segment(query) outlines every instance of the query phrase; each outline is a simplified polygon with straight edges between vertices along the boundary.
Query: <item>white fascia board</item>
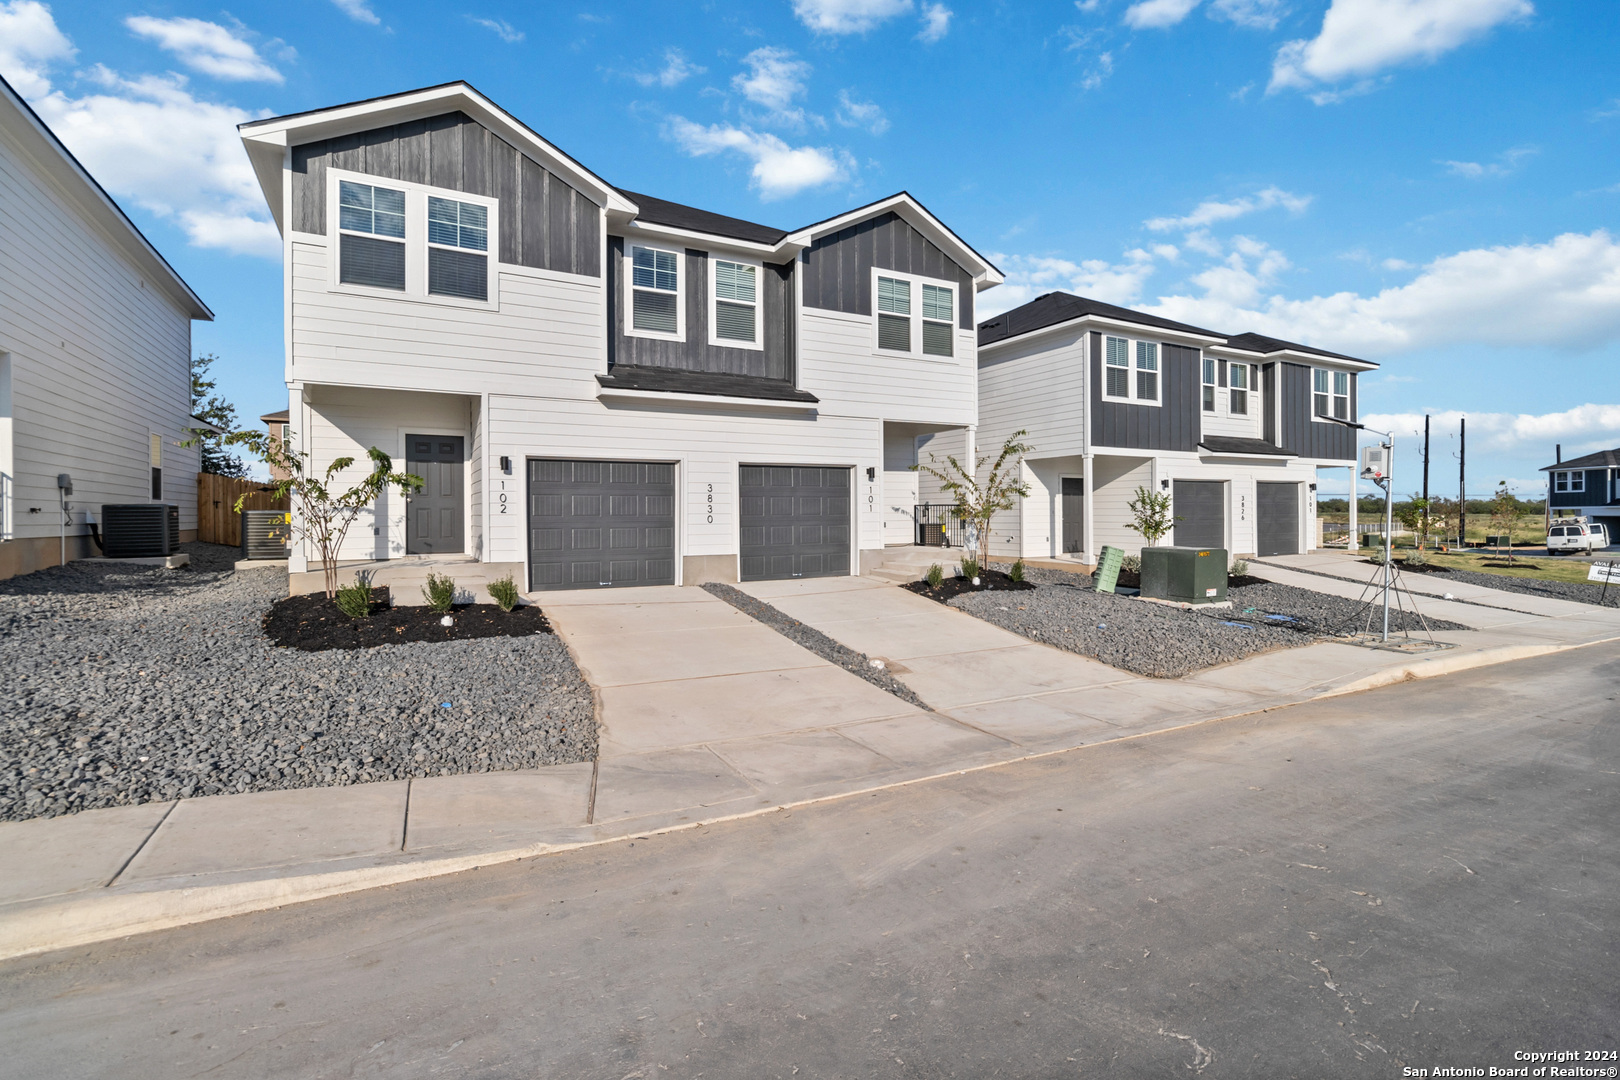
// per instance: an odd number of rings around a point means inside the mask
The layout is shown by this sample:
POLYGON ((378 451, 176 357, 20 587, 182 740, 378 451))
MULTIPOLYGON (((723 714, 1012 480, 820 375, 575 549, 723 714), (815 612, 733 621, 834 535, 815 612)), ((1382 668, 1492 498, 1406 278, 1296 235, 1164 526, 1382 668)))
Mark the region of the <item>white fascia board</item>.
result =
POLYGON ((1217 459, 1232 459, 1274 461, 1291 461, 1300 460, 1296 454, 1253 454, 1232 452, 1215 451, 1199 446, 1199 458, 1204 460, 1217 459))
POLYGON ((706 250, 727 249, 747 252, 763 256, 784 255, 790 259, 796 255, 799 249, 795 247, 784 251, 783 245, 770 245, 654 223, 646 223, 631 219, 617 226, 628 239, 639 237, 687 242, 706 250))
POLYGON ((1141 338, 1152 338, 1175 344, 1183 344, 1213 350, 1212 345, 1225 339, 1206 335, 1200 335, 1088 314, 1079 317, 1021 333, 1010 337, 979 345, 978 350, 981 355, 1011 344, 1024 342, 1040 335, 1075 329, 1111 330, 1141 338))
POLYGON ((1264 353, 1223 346, 1211 346, 1207 351, 1216 356, 1250 363, 1281 360, 1309 366, 1340 369, 1357 372, 1376 370, 1380 365, 1371 361, 1350 360, 1289 349, 1264 353))
POLYGON ((902 192, 791 233, 781 241, 781 246, 794 245, 801 249, 810 247, 816 239, 891 210, 901 214, 910 224, 951 255, 952 259, 972 273, 976 292, 1001 284, 1005 280, 1003 274, 962 240, 907 193, 902 192))
POLYGON ((599 399, 623 399, 635 402, 706 406, 711 407, 763 409, 803 412, 815 412, 818 404, 809 402, 658 391, 603 387, 596 393, 599 399))
POLYGON ((300 144, 459 110, 498 133, 539 160, 601 206, 613 211, 634 214, 638 208, 616 189, 465 83, 456 83, 332 108, 251 122, 238 126, 244 143, 265 142, 280 146, 300 144))

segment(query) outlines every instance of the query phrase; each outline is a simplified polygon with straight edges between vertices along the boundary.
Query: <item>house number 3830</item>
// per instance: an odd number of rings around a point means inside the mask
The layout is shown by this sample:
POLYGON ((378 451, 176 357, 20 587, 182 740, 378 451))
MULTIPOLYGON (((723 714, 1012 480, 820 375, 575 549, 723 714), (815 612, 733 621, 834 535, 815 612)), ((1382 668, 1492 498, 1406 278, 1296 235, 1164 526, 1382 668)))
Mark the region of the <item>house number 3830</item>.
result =
POLYGON ((714 524, 714 485, 711 483, 706 485, 706 524, 714 524))

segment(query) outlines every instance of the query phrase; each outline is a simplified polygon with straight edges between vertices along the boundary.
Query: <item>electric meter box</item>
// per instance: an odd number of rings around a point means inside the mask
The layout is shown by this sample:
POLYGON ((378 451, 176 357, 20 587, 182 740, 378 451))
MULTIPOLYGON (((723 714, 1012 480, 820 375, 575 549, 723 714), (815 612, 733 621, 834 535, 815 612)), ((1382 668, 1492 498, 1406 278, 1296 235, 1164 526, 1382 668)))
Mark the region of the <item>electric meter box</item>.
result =
POLYGON ((1141 549, 1141 596, 1192 604, 1205 604, 1225 601, 1227 597, 1228 553, 1226 549, 1169 546, 1165 547, 1145 547, 1141 549))

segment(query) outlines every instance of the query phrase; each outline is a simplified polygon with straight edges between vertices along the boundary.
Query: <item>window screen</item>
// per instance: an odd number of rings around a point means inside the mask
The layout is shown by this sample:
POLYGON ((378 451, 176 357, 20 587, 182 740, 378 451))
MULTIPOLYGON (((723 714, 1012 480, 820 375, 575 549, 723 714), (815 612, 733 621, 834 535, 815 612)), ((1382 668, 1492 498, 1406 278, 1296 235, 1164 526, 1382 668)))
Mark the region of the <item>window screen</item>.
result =
POLYGON ((345 234, 340 239, 340 279, 342 283, 400 290, 405 289, 405 244, 381 240, 368 236, 345 234))
POLYGON ((632 256, 632 328, 671 335, 679 332, 678 294, 679 290, 678 256, 673 252, 635 247, 632 256))
POLYGON ((429 249, 428 291, 432 294, 482 301, 488 299, 487 260, 486 255, 452 249, 434 247, 429 249))
POLYGON ((1156 401, 1158 397, 1158 343, 1144 342, 1137 342, 1136 357, 1137 381, 1137 399, 1156 401))
POLYGON ((757 271, 755 266, 716 259, 714 264, 715 282, 715 337, 722 339, 752 343, 756 342, 757 310, 757 271))
POLYGON ((1206 412, 1215 412, 1216 390, 1216 360, 1205 356, 1202 360, 1202 409, 1206 412))
POLYGON ((1348 400, 1350 375, 1346 372, 1333 372, 1334 390, 1333 414, 1337 419, 1349 419, 1349 409, 1348 400))
POLYGON ((487 250, 488 232, 488 210, 484 206, 436 197, 428 197, 428 239, 430 243, 482 252, 487 250))
POLYGON ((1235 415, 1244 415, 1248 414, 1249 366, 1244 364, 1230 364, 1229 369, 1229 412, 1235 415))
POLYGON ((1330 384, 1330 373, 1324 369, 1314 369, 1313 374, 1314 381, 1313 390, 1313 410, 1315 415, 1322 416, 1331 415, 1330 384))
POLYGON ((878 277, 878 344, 880 349, 911 352, 910 318, 911 312, 910 283, 904 280, 878 277))
POLYGON ((403 191, 379 187, 348 181, 340 181, 340 228, 345 231, 365 233, 386 237, 401 239, 405 238, 405 200, 403 191))
POLYGON ((1124 338, 1107 337, 1106 342, 1106 367, 1105 394, 1110 397, 1129 398, 1129 342, 1124 338))
POLYGON ((928 355, 949 357, 953 355, 953 297, 950 289, 942 287, 924 284, 922 288, 923 312, 923 352, 928 355))

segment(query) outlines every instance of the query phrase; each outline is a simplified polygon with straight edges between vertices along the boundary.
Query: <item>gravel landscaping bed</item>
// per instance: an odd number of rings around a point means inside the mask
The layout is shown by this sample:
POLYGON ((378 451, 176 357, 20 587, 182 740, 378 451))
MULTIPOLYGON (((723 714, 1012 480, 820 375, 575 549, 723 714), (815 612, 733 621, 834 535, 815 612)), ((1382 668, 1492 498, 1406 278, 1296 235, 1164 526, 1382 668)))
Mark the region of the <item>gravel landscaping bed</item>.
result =
POLYGON ((718 583, 706 583, 702 588, 799 645, 903 700, 926 711, 934 711, 907 686, 884 669, 874 666, 871 658, 841 644, 822 633, 792 618, 773 606, 729 585, 718 583))
POLYGON ((232 573, 236 549, 188 543, 193 566, 179 570, 80 562, 0 582, 0 694, 8 704, 0 723, 0 821, 47 817, 94 808, 215 794, 295 788, 542 766, 593 759, 597 744, 593 695, 560 640, 549 634, 311 653, 273 647, 260 626, 264 613, 286 593, 286 574, 271 569, 232 573))
MULTIPOLYGON (((1151 677, 1173 678, 1275 649, 1298 647, 1363 628, 1366 607, 1342 598, 1275 583, 1250 584, 1228 590, 1231 609, 1186 611, 1118 595, 1093 592, 1091 576, 1031 567, 1027 578, 1039 587, 1031 593, 970 593, 950 601, 950 605, 1028 638, 1098 660, 1114 667, 1151 677)), ((1391 629, 1422 629, 1411 615, 1398 618, 1392 611, 1391 629)), ((1468 629, 1460 625, 1430 618, 1427 625, 1434 630, 1468 629)))
POLYGON ((1436 583, 1456 581, 1511 592, 1579 602, 1599 606, 1620 607, 1620 586, 1611 585, 1604 597, 1602 584, 1596 583, 1530 579, 1483 573, 1476 571, 1452 569, 1442 574, 1434 574, 1429 580, 1436 583))
POLYGON ((364 648, 419 642, 435 643, 496 637, 521 637, 555 632, 537 606, 518 606, 508 613, 495 604, 456 604, 448 614, 449 626, 443 624, 447 616, 425 606, 391 606, 387 588, 372 589, 371 613, 363 619, 351 618, 322 593, 277 599, 261 624, 275 645, 311 651, 364 648))

